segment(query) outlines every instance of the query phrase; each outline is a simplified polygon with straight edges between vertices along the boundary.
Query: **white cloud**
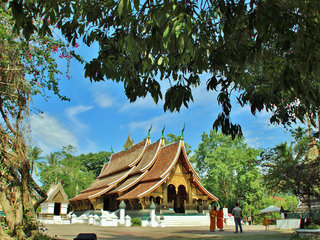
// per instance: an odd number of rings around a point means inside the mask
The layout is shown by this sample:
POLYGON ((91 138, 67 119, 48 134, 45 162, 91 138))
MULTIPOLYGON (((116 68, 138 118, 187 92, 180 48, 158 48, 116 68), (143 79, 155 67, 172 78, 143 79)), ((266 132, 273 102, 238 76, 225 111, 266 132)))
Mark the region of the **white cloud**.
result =
POLYGON ((61 123, 55 118, 46 114, 38 115, 33 114, 30 118, 30 123, 32 131, 32 138, 35 144, 39 146, 45 153, 47 153, 59 150, 64 146, 71 145, 77 147, 78 145, 76 137, 61 123))
POLYGON ((163 101, 160 100, 157 105, 153 99, 150 95, 148 95, 144 98, 136 98, 138 99, 134 102, 130 103, 129 100, 119 109, 119 112, 125 112, 135 110, 142 110, 151 109, 162 108, 163 104, 163 101))
POLYGON ((178 120, 180 117, 179 113, 165 113, 165 114, 142 121, 136 121, 129 123, 129 128, 131 132, 135 131, 140 130, 145 132, 146 134, 151 125, 152 125, 152 132, 154 133, 158 133, 162 130, 165 125, 168 132, 168 127, 173 125, 176 123, 180 123, 182 122, 178 120))
POLYGON ((66 110, 66 114, 69 119, 72 123, 72 125, 76 127, 78 130, 82 130, 88 127, 87 125, 83 123, 78 119, 78 115, 82 113, 86 112, 92 109, 94 107, 92 106, 88 106, 78 105, 80 106, 71 107, 67 109, 66 110))
POLYGON ((261 139, 260 137, 257 137, 253 138, 245 138, 246 143, 251 147, 256 148, 260 148, 262 144, 261 143, 261 139))
POLYGON ((114 103, 114 102, 113 98, 104 93, 94 93, 94 102, 97 103, 98 106, 102 108, 106 108, 111 107, 114 103))
POLYGON ((210 106, 211 109, 212 107, 213 106, 218 107, 217 98, 217 92, 213 91, 214 90, 207 91, 206 85, 205 81, 202 81, 200 85, 200 86, 197 87, 192 89, 192 92, 194 101, 190 105, 210 106))

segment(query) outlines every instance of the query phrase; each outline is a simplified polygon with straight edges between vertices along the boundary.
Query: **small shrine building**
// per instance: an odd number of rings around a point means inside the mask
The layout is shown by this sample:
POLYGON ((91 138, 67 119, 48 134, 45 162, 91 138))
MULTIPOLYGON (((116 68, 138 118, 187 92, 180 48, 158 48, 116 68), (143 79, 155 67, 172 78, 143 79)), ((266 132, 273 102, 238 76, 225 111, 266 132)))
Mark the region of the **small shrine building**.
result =
POLYGON ((72 211, 101 210, 114 211, 118 209, 121 201, 124 200, 126 206, 126 210, 140 210, 149 209, 153 201, 154 202, 158 213, 194 213, 198 212, 201 206, 207 208, 211 201, 217 201, 218 199, 204 188, 200 182, 200 178, 194 170, 187 157, 183 137, 177 142, 166 145, 163 137, 152 144, 149 137, 133 145, 128 149, 119 152, 112 155, 110 161, 105 164, 96 180, 86 189, 80 192, 80 194, 69 200, 72 211))
POLYGON ((47 199, 39 206, 41 207, 41 211, 39 214, 39 221, 47 224, 60 223, 67 219, 67 212, 69 203, 68 198, 60 182, 56 183, 58 184, 52 184, 48 190, 47 193, 47 199))

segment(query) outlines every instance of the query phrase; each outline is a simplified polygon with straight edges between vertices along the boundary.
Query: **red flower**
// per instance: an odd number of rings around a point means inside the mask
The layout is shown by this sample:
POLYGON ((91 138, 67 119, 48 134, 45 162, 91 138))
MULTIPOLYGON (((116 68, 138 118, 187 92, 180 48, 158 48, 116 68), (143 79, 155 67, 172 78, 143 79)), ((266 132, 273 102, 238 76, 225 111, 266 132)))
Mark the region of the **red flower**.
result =
POLYGON ((66 75, 69 80, 73 77, 72 76, 68 75, 66 75))
POLYGON ((80 45, 76 42, 75 44, 75 48, 78 48, 79 46, 80 45))
POLYGON ((57 52, 58 50, 58 46, 57 45, 53 45, 52 48, 52 52, 57 52))

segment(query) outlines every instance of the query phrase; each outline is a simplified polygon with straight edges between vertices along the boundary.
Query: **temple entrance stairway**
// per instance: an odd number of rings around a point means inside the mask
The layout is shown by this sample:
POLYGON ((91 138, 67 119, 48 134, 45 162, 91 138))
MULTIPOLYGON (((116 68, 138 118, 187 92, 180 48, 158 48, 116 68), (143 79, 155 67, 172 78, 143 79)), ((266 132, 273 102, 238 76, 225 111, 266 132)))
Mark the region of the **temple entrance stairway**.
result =
MULTIPOLYGON (((209 226, 210 222, 209 215, 183 215, 179 215, 175 214, 177 215, 166 215, 162 216, 164 217, 163 223, 164 223, 166 227, 185 226, 209 226)), ((160 216, 161 215, 157 215, 158 220, 160 216)))

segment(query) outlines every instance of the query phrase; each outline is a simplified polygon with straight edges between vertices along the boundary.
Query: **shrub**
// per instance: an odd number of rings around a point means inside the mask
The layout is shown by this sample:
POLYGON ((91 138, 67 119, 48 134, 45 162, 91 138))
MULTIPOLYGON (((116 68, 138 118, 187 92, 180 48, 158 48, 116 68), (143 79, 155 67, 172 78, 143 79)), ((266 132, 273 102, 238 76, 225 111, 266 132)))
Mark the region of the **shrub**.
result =
POLYGON ((142 224, 141 220, 138 218, 132 218, 131 221, 131 226, 141 226, 142 224))
POLYGON ((34 240, 53 240, 56 238, 53 238, 47 235, 40 233, 35 234, 31 239, 34 240))

